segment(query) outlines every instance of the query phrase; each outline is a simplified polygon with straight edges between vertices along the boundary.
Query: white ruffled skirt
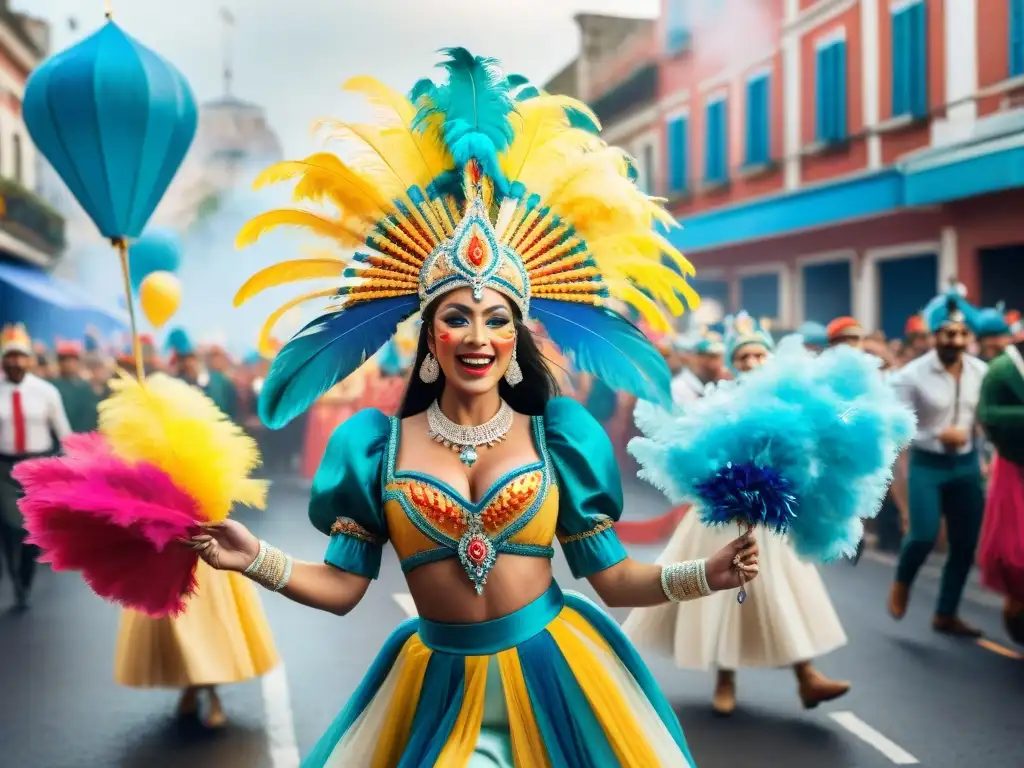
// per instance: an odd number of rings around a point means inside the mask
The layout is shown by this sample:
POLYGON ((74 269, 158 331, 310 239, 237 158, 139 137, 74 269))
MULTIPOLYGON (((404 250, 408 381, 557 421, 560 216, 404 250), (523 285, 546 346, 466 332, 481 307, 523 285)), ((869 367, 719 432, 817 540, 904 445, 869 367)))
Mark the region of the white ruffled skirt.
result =
MULTIPOLYGON (((735 590, 717 593, 707 598, 633 610, 622 627, 626 634, 637 646, 672 656, 680 668, 705 670, 713 668, 732 670, 754 667, 771 668, 788 666, 823 655, 847 644, 846 636, 815 565, 800 561, 785 539, 762 532, 758 538, 760 566, 758 578, 747 586, 747 600, 742 605, 737 602, 735 590)), ((700 524, 697 514, 688 511, 657 562, 662 565, 707 557, 735 538, 739 531, 710 529, 700 524)))

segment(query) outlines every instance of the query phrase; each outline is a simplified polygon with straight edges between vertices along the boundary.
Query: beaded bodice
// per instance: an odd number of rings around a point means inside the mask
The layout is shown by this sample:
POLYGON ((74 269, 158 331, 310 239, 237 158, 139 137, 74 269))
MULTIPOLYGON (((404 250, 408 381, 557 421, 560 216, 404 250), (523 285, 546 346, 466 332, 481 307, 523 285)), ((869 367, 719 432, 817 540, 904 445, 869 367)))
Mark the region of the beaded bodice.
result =
POLYGON ((392 419, 384 473, 384 510, 389 536, 400 558, 403 570, 407 572, 420 565, 450 557, 457 557, 479 594, 500 553, 552 557, 558 510, 558 490, 553 486, 540 419, 534 419, 534 436, 541 460, 516 469, 499 478, 478 502, 472 502, 449 485, 424 473, 394 470, 400 425, 397 419, 392 419))

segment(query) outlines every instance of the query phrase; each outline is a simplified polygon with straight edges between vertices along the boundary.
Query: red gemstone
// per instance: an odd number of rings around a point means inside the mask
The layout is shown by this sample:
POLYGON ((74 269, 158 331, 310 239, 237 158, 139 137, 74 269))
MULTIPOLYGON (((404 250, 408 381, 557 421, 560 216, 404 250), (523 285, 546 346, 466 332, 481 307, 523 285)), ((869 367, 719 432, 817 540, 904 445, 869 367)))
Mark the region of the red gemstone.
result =
POLYGON ((485 253, 483 241, 478 234, 473 234, 470 240, 467 249, 467 258, 474 266, 479 267, 483 264, 485 253))
POLYGON ((467 549, 467 555, 469 559, 473 564, 478 565, 482 564, 486 559, 488 552, 488 548, 485 542, 478 538, 474 538, 469 543, 467 549))

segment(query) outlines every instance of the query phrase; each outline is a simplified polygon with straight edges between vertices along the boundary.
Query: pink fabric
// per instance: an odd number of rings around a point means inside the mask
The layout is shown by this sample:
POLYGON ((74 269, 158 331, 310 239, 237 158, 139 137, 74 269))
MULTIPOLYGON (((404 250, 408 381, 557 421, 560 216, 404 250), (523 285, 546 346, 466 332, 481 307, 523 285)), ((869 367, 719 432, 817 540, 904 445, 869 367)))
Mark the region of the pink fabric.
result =
POLYGON ((996 456, 991 467, 990 485, 980 543, 978 561, 984 586, 1006 596, 1024 602, 1024 468, 996 456))
POLYGON ((103 437, 96 433, 73 435, 64 442, 65 456, 30 460, 18 463, 13 474, 26 493, 19 503, 29 535, 28 540, 43 549, 41 561, 50 563, 55 571, 80 571, 88 585, 99 596, 155 617, 179 614, 196 587, 194 572, 199 555, 175 541, 192 535, 201 519, 196 503, 160 469, 147 463, 130 464, 113 455, 103 437))

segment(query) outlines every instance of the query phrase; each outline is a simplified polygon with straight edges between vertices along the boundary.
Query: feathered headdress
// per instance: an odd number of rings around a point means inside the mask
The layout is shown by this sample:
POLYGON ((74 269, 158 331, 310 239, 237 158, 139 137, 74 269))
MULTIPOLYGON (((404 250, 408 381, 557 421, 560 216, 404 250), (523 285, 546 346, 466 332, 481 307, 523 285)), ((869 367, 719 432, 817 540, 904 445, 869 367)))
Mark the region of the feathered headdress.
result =
POLYGON ((734 317, 725 317, 724 324, 726 329, 725 348, 724 352, 726 364, 732 372, 736 373, 733 363, 733 359, 738 351, 743 347, 750 344, 758 344, 763 346, 769 351, 774 350, 774 342, 770 334, 758 325, 754 318, 742 310, 734 317))
POLYGON ((479 299, 484 287, 501 292, 527 317, 537 320, 574 365, 644 399, 668 400, 670 375, 661 355, 630 322, 613 310, 613 300, 635 308, 652 327, 669 330, 662 310, 677 315, 700 300, 681 274, 693 274, 692 267, 654 227, 676 224, 658 202, 637 189, 632 160, 597 137, 598 121, 584 104, 569 98, 544 94, 517 75, 504 76, 494 59, 475 57, 462 47, 445 50, 446 83, 420 80, 407 97, 368 77, 353 78, 344 87, 367 97, 378 113, 376 125, 322 122, 331 135, 355 147, 346 161, 328 152, 272 166, 257 179, 257 185, 296 179, 295 200, 328 204, 328 213, 302 209, 273 210, 256 217, 239 232, 238 246, 246 246, 277 226, 299 226, 334 241, 351 256, 299 259, 278 264, 252 275, 235 296, 237 306, 269 287, 308 279, 345 278, 343 287, 300 295, 270 315, 261 335, 261 347, 268 347, 275 322, 293 307, 312 299, 334 299, 334 304, 290 339, 274 360, 260 402, 260 416, 271 428, 283 426, 339 381, 348 376, 392 337, 398 324, 449 291, 468 286, 479 299))

